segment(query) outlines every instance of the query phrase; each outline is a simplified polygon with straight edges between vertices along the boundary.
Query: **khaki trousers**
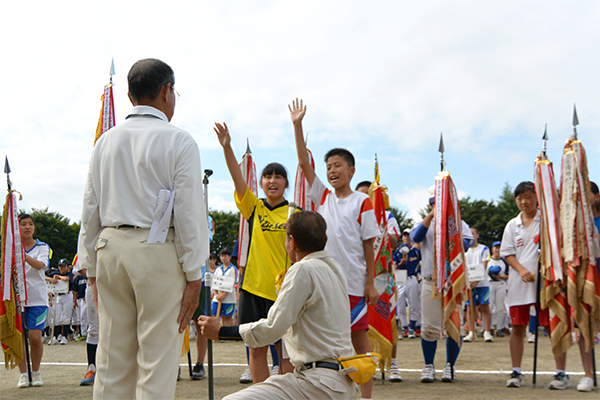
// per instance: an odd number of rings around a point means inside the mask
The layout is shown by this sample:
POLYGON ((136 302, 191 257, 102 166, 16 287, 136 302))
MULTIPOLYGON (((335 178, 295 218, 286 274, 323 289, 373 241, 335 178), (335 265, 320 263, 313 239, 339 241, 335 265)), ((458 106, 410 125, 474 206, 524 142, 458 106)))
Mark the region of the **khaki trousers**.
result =
POLYGON ((255 384, 248 388, 225 397, 224 400, 309 400, 322 399, 357 400, 358 386, 343 372, 324 368, 316 368, 308 370, 302 365, 295 368, 294 372, 283 375, 276 375, 269 377, 266 381, 255 384))
POLYGON ((97 357, 97 370, 93 394, 95 399, 174 399, 179 360, 181 353, 183 335, 179 334, 176 320, 180 311, 186 280, 176 253, 172 229, 165 244, 146 244, 149 229, 121 228, 103 228, 97 243, 97 265, 96 280, 99 293, 99 311, 100 333, 97 357))

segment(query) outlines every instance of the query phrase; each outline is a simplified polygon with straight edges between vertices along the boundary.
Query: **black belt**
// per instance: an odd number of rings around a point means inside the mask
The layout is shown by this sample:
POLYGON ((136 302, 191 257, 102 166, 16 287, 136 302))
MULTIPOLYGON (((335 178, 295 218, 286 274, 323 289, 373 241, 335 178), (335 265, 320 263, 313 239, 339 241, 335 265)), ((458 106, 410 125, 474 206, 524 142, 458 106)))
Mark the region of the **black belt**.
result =
POLYGON ((306 363, 303 365, 307 368, 305 369, 320 368, 325 368, 335 370, 339 370, 340 368, 340 364, 338 363, 329 362, 325 361, 316 361, 318 362, 306 363))
POLYGON ((111 227, 112 228, 118 229, 125 228, 138 229, 142 229, 138 227, 133 225, 123 224, 124 225, 120 225, 111 227))

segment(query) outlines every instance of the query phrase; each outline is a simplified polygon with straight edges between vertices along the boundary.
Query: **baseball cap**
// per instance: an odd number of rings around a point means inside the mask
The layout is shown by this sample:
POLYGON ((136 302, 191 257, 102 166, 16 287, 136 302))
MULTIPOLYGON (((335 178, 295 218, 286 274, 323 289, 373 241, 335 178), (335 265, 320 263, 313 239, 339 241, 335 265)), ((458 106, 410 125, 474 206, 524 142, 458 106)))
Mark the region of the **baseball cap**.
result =
POLYGON ((434 203, 435 197, 435 185, 433 185, 428 188, 429 203, 432 204, 434 203))
POLYGON ((69 262, 65 259, 60 259, 58 263, 59 266, 63 265, 68 266, 69 264, 69 262))
POLYGON ((499 241, 495 241, 492 246, 492 247, 501 246, 501 242, 499 241))

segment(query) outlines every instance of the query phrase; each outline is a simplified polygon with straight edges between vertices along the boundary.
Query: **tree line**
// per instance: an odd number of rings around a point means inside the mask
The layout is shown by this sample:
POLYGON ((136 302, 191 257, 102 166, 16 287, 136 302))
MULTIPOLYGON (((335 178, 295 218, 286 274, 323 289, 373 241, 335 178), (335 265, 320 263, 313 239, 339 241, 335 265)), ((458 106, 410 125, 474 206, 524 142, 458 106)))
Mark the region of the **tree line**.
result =
MULTIPOLYGON (((480 235, 479 242, 490 247, 493 242, 501 240, 504 228, 507 222, 519 213, 510 185, 506 183, 498 199, 491 200, 472 199, 468 197, 459 200, 462 217, 469 226, 477 228, 480 235)), ((30 213, 36 220, 36 238, 46 243, 51 247, 53 256, 50 262, 50 267, 57 267, 58 261, 63 258, 72 261, 77 252, 77 242, 80 226, 80 222, 72 222, 66 217, 57 212, 34 208, 29 211, 19 211, 30 213)), ((233 250, 238 236, 238 228, 240 216, 240 212, 210 210, 209 215, 213 218, 215 225, 215 230, 210 248, 212 253, 218 255, 221 250, 225 248, 233 250)), ((412 228, 415 221, 409 217, 406 211, 401 211, 394 207, 390 207, 390 211, 394 214, 398 222, 401 232, 408 228, 412 228)), ((419 212, 423 218, 430 210, 426 207, 419 212)))

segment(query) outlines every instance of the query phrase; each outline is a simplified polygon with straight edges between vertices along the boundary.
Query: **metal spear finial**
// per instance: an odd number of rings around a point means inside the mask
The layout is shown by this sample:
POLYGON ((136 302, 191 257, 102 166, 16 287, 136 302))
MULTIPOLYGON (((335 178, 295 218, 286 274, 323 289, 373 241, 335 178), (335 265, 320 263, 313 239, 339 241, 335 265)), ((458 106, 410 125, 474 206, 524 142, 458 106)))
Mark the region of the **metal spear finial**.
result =
POLYGON ((251 151, 249 145, 249 140, 247 137, 247 145, 246 154, 251 154, 251 151))
POLYGON ((7 156, 5 156, 5 160, 4 173, 6 173, 7 177, 7 184, 9 192, 11 189, 12 191, 12 183, 11 183, 9 175, 11 171, 8 160, 7 156))
POLYGON ((545 125, 545 130, 542 138, 543 142, 542 155, 543 153, 544 157, 546 156, 547 146, 548 135, 547 134, 547 122, 545 125))
POLYGON ((115 76, 114 61, 114 57, 113 57, 111 62, 110 75, 110 84, 112 84, 112 78, 114 74, 115 76))
POLYGON ((445 151, 443 139, 443 132, 441 132, 440 137, 439 149, 438 150, 441 154, 440 159, 441 171, 444 171, 445 164, 444 157, 444 151, 445 151))
POLYGON ((577 134, 576 127, 579 123, 577 115, 576 106, 574 103, 573 123, 572 121, 574 131, 573 136, 573 140, 577 140, 577 134))

